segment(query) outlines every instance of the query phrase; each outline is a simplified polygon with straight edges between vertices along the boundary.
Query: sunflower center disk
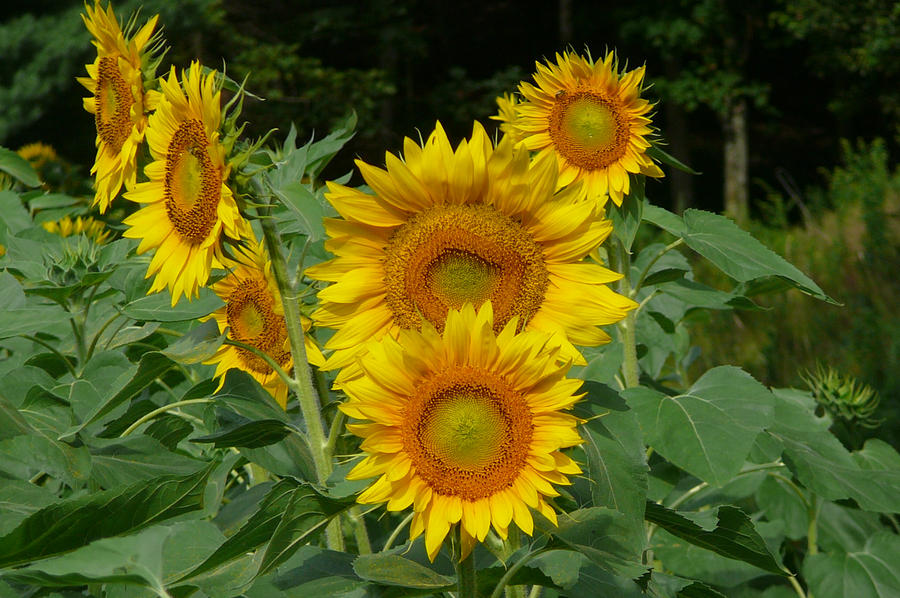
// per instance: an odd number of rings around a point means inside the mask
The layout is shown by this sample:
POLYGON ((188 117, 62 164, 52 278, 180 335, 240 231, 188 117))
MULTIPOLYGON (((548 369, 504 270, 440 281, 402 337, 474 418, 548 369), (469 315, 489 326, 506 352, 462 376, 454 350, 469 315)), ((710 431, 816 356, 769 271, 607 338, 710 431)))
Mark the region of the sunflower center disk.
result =
POLYGON ((134 101, 129 86, 124 80, 119 70, 116 57, 103 57, 99 60, 95 99, 95 121, 99 137, 116 153, 120 152, 123 145, 131 134, 132 124, 130 117, 130 111, 134 101))
POLYGON ((208 140, 201 121, 194 119, 182 121, 170 142, 166 158, 165 183, 165 206, 172 225, 182 238, 191 243, 200 243, 208 237, 217 219, 217 210, 221 192, 221 173, 213 164, 208 151, 208 140))
POLYGON ((531 413, 521 395, 493 373, 469 367, 457 367, 443 371, 422 385, 407 407, 402 428, 404 447, 414 464, 418 475, 435 491, 446 496, 457 496, 469 500, 484 498, 510 486, 519 475, 529 451, 533 429, 531 413))
POLYGON ((557 99, 549 117, 549 133, 560 153, 575 165, 587 170, 604 168, 619 159, 626 152, 628 136, 619 111, 613 102, 592 92, 562 93, 557 99))
POLYGON ((495 329, 499 330, 515 315, 525 322, 541 307, 548 282, 542 249, 521 225, 488 205, 438 205, 416 215, 396 231, 385 252, 384 266, 386 287, 386 301, 393 313, 395 321, 400 327, 419 329, 423 317, 442 331, 448 309, 458 309, 468 302, 477 307, 488 300, 492 301, 495 317, 495 329))
MULTIPOLYGON (((272 357, 275 362, 282 366, 286 365, 290 358, 290 353, 284 350, 284 343, 287 337, 286 327, 283 317, 273 311, 273 299, 262 280, 247 279, 240 282, 229 295, 226 307, 227 320, 234 340, 250 345, 272 357)), ((273 370, 266 361, 245 348, 235 348, 242 362, 253 371, 263 374, 270 374, 273 370)))

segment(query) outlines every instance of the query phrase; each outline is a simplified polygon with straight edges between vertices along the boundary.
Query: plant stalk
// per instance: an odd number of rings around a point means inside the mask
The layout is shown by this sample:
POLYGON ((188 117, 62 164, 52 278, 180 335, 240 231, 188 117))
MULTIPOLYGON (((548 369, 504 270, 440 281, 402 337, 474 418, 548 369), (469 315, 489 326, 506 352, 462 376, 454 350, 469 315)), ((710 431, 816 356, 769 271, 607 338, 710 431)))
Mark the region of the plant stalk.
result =
POLYGON ((474 550, 464 559, 460 559, 462 547, 461 538, 461 524, 457 524, 455 532, 456 548, 454 558, 458 581, 457 590, 457 598, 477 598, 476 572, 474 558, 474 550))
MULTIPOLYGON (((324 487, 333 469, 332 459, 328 449, 324 426, 321 416, 321 408, 309 365, 304 343, 304 337, 297 293, 288 275, 285 259, 281 250, 280 238, 272 220, 265 213, 260 220, 273 271, 281 296, 286 326, 292 354, 294 375, 291 385, 297 396, 306 426, 318 484, 324 487)), ((340 526, 340 518, 334 518, 326 529, 326 543, 329 548, 341 551, 343 544, 343 538, 340 526)))
MULTIPOLYGON (((619 325, 623 347, 623 362, 622 371, 625 388, 631 388, 639 385, 639 371, 636 347, 636 310, 631 310, 619 325)), ((614 239, 615 250, 614 254, 615 260, 614 269, 624 276, 619 282, 618 293, 626 297, 630 297, 632 290, 630 278, 631 262, 630 254, 619 239, 614 239)))

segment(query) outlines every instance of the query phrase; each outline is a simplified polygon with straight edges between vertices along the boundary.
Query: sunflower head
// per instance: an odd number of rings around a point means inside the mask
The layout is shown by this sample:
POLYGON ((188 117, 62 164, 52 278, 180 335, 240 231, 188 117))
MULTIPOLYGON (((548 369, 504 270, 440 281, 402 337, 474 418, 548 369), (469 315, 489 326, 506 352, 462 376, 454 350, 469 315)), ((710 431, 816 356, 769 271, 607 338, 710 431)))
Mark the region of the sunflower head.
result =
MULTIPOLYGON (((262 244, 254 241, 235 247, 234 259, 225 259, 225 265, 231 270, 226 277, 212 285, 213 290, 226 304, 210 316, 218 323, 219 331, 227 334, 228 338, 250 346, 267 355, 284 370, 289 373, 293 362, 280 293, 271 271, 271 263, 262 244)), ((287 386, 271 365, 263 358, 246 348, 224 344, 207 363, 216 365, 215 377, 220 377, 220 388, 227 370, 235 368, 248 372, 285 408, 287 401, 287 386)), ((308 362, 321 366, 325 358, 308 334, 304 337, 308 362)), ((312 321, 303 317, 302 325, 305 331, 309 330, 312 321)))
POLYGON ((514 125, 516 117, 516 107, 519 102, 519 98, 515 94, 507 93, 496 98, 496 102, 498 106, 498 114, 490 117, 492 119, 500 122, 499 128, 503 134, 511 136, 513 140, 517 141, 521 140, 517 136, 517 131, 514 125))
POLYGON ((515 115, 509 126, 528 149, 556 155, 560 174, 558 183, 561 187, 581 180, 584 195, 604 203, 608 196, 619 206, 630 190, 630 175, 638 173, 659 178, 664 174, 647 154, 653 132, 650 118, 651 104, 641 96, 645 67, 620 72, 615 54, 610 51, 601 62, 566 51, 556 55, 556 62, 537 63, 534 84, 522 82, 518 88, 523 100, 514 107, 515 115))
POLYGON ((491 528, 505 539, 511 522, 530 535, 533 530, 532 508, 556 523, 555 512, 545 499, 559 495, 553 486, 569 484, 567 475, 580 473, 580 467, 560 450, 583 442, 576 431, 577 419, 565 411, 577 401, 581 381, 566 378, 570 363, 559 365, 559 344, 551 336, 534 330, 516 334, 516 321, 509 321, 497 334, 491 302, 484 303, 477 312, 470 304, 448 313, 442 334, 427 322, 420 330, 404 330, 396 340, 389 337, 373 345, 354 371, 343 370, 337 380, 350 399, 340 407, 347 415, 362 421, 347 427, 363 439, 361 447, 367 456, 347 475, 349 479, 379 478, 357 498, 362 503, 387 503, 387 510, 398 511, 412 506, 411 540, 424 533, 428 557, 434 559, 452 525, 460 524, 464 559, 476 541, 483 541, 491 528))
POLYGON ((226 159, 226 151, 220 141, 221 110, 220 95, 214 70, 204 75, 198 61, 182 74, 181 82, 173 66, 168 78, 160 78, 162 94, 157 110, 150 117, 146 136, 153 160, 144 170, 149 181, 137 184, 125 197, 144 206, 124 221, 130 227, 123 236, 142 239, 137 252, 156 250, 146 276, 155 276, 150 293, 169 288, 173 305, 183 296, 190 298, 197 295, 199 287, 207 283, 215 254, 219 252, 223 236, 237 240, 252 236, 249 226, 240 214, 232 193, 226 182, 230 171, 226 159))
MULTIPOLYGON (((328 198, 343 219, 325 219, 325 229, 331 238, 325 246, 338 257, 306 270, 311 278, 334 283, 319 292, 320 308, 312 316, 322 325, 339 329, 325 346, 334 350, 325 367, 340 368, 352 362, 363 341, 419 328, 426 322, 441 332, 448 313, 469 302, 477 306, 492 301, 494 326, 498 332, 514 319, 520 328, 564 333, 573 344, 597 345, 610 340, 597 326, 617 322, 636 304, 605 286, 621 276, 583 258, 607 238, 612 224, 600 217, 596 202, 583 200, 573 188, 556 194, 556 160, 546 155, 532 164, 527 150, 506 137, 495 147, 477 122, 472 137, 453 149, 440 123, 422 146, 406 138, 404 160, 387 153, 387 170, 356 161, 371 193, 329 182, 328 198)), ((569 343, 564 357, 579 362, 583 359, 569 343)))
POLYGON ((85 4, 84 23, 93 36, 93 43, 97 49, 97 57, 93 63, 85 66, 89 76, 77 79, 92 94, 83 100, 84 108, 95 116, 97 156, 91 172, 95 175, 95 203, 103 214, 124 185, 128 190, 135 186, 138 149, 143 139, 147 123, 147 114, 154 108, 157 98, 156 92, 147 89, 146 81, 152 80, 160 58, 161 37, 152 33, 159 15, 152 16, 137 32, 135 20, 130 21, 123 30, 116 18, 111 5, 102 8, 99 0, 94 0, 93 6, 85 4))

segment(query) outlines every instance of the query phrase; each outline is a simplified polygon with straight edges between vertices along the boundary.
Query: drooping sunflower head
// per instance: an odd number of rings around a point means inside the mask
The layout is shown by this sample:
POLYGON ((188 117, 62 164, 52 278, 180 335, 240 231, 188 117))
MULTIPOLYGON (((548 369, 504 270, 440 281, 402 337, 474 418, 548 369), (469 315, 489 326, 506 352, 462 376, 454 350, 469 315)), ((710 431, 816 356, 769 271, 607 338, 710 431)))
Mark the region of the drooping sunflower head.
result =
MULTIPOLYGON (((210 315, 217 322, 220 332, 227 333, 228 338, 253 347, 268 356, 289 374, 293 362, 280 293, 271 271, 271 265, 262 243, 252 242, 248 245, 237 245, 235 251, 235 260, 225 259, 231 273, 211 286, 212 290, 225 302, 225 306, 210 315)), ((248 372, 269 392, 282 407, 286 406, 288 388, 273 367, 264 359, 246 348, 224 344, 207 363, 216 365, 215 377, 221 377, 220 386, 224 381, 224 374, 232 367, 248 372)), ((305 335, 305 345, 308 361, 315 365, 322 365, 324 357, 310 336, 305 335)), ((305 331, 309 330, 312 321, 303 317, 302 325, 305 331)))
POLYGON ((641 67, 627 72, 620 72, 615 54, 610 51, 601 62, 569 52, 556 55, 556 62, 536 63, 535 84, 522 82, 518 88, 524 100, 515 106, 516 115, 511 124, 516 136, 531 150, 554 154, 558 162, 560 187, 581 180, 583 194, 604 204, 608 196, 619 206, 630 190, 629 175, 638 173, 659 178, 664 174, 647 154, 653 132, 650 116, 652 106, 641 94, 645 68, 641 67))
POLYGON ((519 102, 519 98, 514 94, 506 93, 496 98, 496 102, 498 106, 498 114, 490 117, 492 119, 500 122, 500 129, 503 134, 511 136, 514 140, 518 141, 518 131, 513 125, 516 118, 516 107, 519 102))
MULTIPOLYGON (((572 343, 593 346, 610 340, 597 326, 618 322, 636 304, 605 286, 621 276, 583 258, 607 238, 612 224, 598 217, 598 204, 579 197, 576 187, 555 195, 557 173, 555 159, 545 156, 532 165, 527 151, 506 138, 495 147, 477 122, 470 140, 464 140, 454 151, 439 123, 422 147, 406 138, 404 160, 387 153, 387 170, 356 161, 372 193, 330 183, 326 196, 343 218, 326 220, 325 227, 331 238, 325 246, 338 257, 306 270, 311 278, 334 283, 319 292, 320 309, 312 315, 321 325, 338 329, 325 347, 334 350, 325 367, 336 368, 350 364, 363 341, 388 335, 396 337, 400 330, 417 329, 426 322, 441 331, 448 312, 470 302, 477 306, 492 301, 495 327, 498 331, 515 318, 521 327, 564 333, 572 343)), ((582 356, 569 344, 564 357, 579 362, 582 356)))
POLYGON ((219 251, 222 235, 237 239, 252 236, 248 225, 240 214, 232 193, 226 183, 229 173, 224 147, 220 144, 221 106, 215 71, 203 76, 199 62, 195 62, 184 72, 181 83, 173 66, 168 78, 161 78, 162 96, 157 110, 151 115, 146 138, 154 161, 144 169, 149 181, 140 183, 124 197, 144 206, 124 221, 130 227, 123 236, 142 239, 137 253, 156 249, 146 276, 155 276, 150 293, 169 288, 173 306, 182 295, 192 298, 208 280, 214 256, 219 251))
POLYGON ((379 478, 357 498, 362 503, 387 502, 387 510, 398 511, 414 506, 410 534, 412 540, 424 531, 427 553, 433 561, 452 524, 460 523, 465 554, 493 528, 504 539, 512 522, 529 535, 533 530, 532 508, 555 523, 557 517, 545 498, 559 495, 552 484, 568 485, 567 475, 580 473, 580 467, 560 450, 580 443, 576 417, 564 411, 576 402, 581 381, 565 378, 570 364, 559 365, 558 345, 550 335, 533 330, 517 334, 515 321, 508 322, 497 334, 490 301, 476 312, 470 303, 447 314, 443 334, 427 323, 420 331, 404 330, 395 340, 389 337, 372 345, 353 375, 344 370, 337 379, 350 399, 340 407, 348 416, 364 421, 347 427, 363 439, 361 447, 367 456, 347 475, 349 479, 379 478))
POLYGON ((152 79, 159 60, 158 51, 162 44, 159 37, 152 34, 159 15, 152 16, 137 32, 133 21, 123 30, 116 18, 109 3, 104 10, 98 0, 94 0, 93 6, 86 4, 83 19, 97 49, 97 57, 93 63, 85 66, 89 76, 77 79, 92 95, 83 100, 84 109, 95 116, 97 155, 91 172, 95 175, 95 203, 103 214, 122 188, 131 189, 136 181, 138 149, 143 139, 147 125, 147 114, 155 107, 157 92, 147 89, 146 81, 152 79))

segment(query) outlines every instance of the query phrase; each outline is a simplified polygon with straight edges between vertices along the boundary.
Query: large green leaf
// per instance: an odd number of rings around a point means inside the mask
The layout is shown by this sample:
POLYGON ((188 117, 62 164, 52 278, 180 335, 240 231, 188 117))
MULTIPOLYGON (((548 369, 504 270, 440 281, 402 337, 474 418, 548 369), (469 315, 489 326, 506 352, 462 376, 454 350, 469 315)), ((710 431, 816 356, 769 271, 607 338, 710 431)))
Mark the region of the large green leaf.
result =
POLYGON ((57 304, 45 304, 13 309, 6 309, 0 310, 0 339, 12 337, 26 334, 31 335, 42 332, 46 332, 51 334, 58 333, 69 315, 57 304))
POLYGON ((0 486, 0 535, 8 533, 13 529, 23 520, 36 511, 51 504, 57 500, 56 496, 45 487, 39 486, 24 480, 18 480, 6 479, 0 486))
POLYGON ((612 575, 629 579, 638 577, 646 572, 647 568, 640 562, 645 545, 645 539, 634 537, 632 520, 623 513, 602 507, 591 507, 560 515, 558 528, 549 527, 546 531, 550 533, 558 545, 580 552, 594 564, 612 575))
POLYGON ((738 508, 730 505, 721 506, 714 511, 705 515, 705 519, 716 516, 716 522, 711 525, 703 525, 683 514, 653 502, 647 502, 645 516, 648 521, 657 525, 670 533, 691 543, 726 557, 743 561, 767 571, 780 575, 788 575, 783 569, 780 563, 770 551, 748 516, 738 508))
POLYGON ((587 457, 587 474, 590 484, 593 505, 606 507, 622 512, 633 520, 636 534, 643 534, 644 504, 647 498, 648 480, 648 468, 645 457, 645 449, 636 417, 614 390, 594 382, 586 382, 582 389, 588 392, 586 399, 579 404, 577 415, 588 420, 582 428, 582 437, 586 440, 582 447, 587 457))
POLYGON ((159 293, 139 298, 127 304, 121 308, 123 314, 136 320, 168 322, 194 320, 211 313, 225 304, 214 292, 206 288, 199 288, 199 297, 192 300, 181 299, 175 307, 171 306, 171 297, 167 292, 159 293))
POLYGON ((759 433, 772 422, 774 401, 771 393, 747 373, 733 366, 721 366, 708 371, 684 394, 672 397, 651 389, 642 387, 624 390, 622 395, 636 413, 647 442, 668 460, 703 480, 715 485, 725 484, 740 471, 759 433))
POLYGON ((180 580, 190 583, 192 579, 225 569, 230 562, 249 552, 262 549, 262 557, 258 563, 258 574, 264 574, 286 561, 310 536, 324 528, 332 518, 351 505, 350 501, 339 501, 323 497, 308 485, 286 478, 274 485, 254 515, 212 554, 180 580))
MULTIPOLYGON (((120 405, 136 396, 144 389, 155 381, 163 373, 175 365, 167 356, 158 352, 152 351, 143 354, 137 367, 132 367, 118 375, 113 382, 107 381, 104 385, 103 369, 97 373, 96 382, 90 385, 96 395, 96 401, 82 416, 82 422, 62 435, 63 439, 71 438, 90 424, 103 418, 120 405), (102 395, 99 389, 103 389, 102 395)), ((78 384, 82 390, 89 388, 83 383, 91 383, 91 379, 76 381, 73 385, 73 389, 78 384)))
POLYGON ((756 578, 769 575, 768 572, 742 561, 726 557, 703 547, 695 545, 664 530, 658 529, 653 535, 650 546, 656 559, 665 564, 665 571, 671 572, 681 577, 699 580, 720 587, 734 588, 756 578))
POLYGON ((100 487, 109 489, 164 475, 186 475, 197 472, 204 468, 205 462, 182 454, 171 452, 156 440, 144 435, 134 435, 125 438, 117 439, 107 439, 95 438, 87 440, 91 455, 92 467, 91 477, 100 487))
POLYGON ((369 584, 358 577, 353 570, 354 554, 324 549, 313 545, 307 545, 302 547, 289 559, 270 573, 255 579, 252 586, 243 593, 249 598, 289 598, 299 596, 314 596, 344 598, 361 598, 367 595, 364 590, 369 584))
POLYGON ((166 527, 151 528, 136 536, 101 539, 63 556, 47 559, 28 567, 10 571, 0 571, 0 575, 14 582, 52 587, 78 586, 92 583, 133 584, 149 588, 162 597, 167 596, 162 579, 162 563, 163 545, 170 532, 166 527))
POLYGON ((803 573, 812 594, 817 598, 893 598, 900 595, 900 537, 890 532, 882 531, 871 536, 862 549, 848 553, 817 554, 808 556, 803 565, 803 573))
POLYGON ((202 471, 186 476, 163 476, 131 485, 122 489, 110 490, 61 501, 37 511, 0 539, 0 567, 6 567, 70 551, 102 538, 125 534, 159 521, 202 508, 202 499, 207 478, 212 470, 211 466, 202 471))
POLYGON ((40 180, 36 172, 29 162, 12 150, 0 146, 0 171, 5 172, 29 187, 35 187, 40 186, 40 180))
POLYGON ((383 585, 433 590, 447 589, 456 584, 455 578, 442 575, 427 567, 396 554, 377 553, 378 554, 361 555, 353 562, 353 569, 360 578, 383 585))
POLYGON ((92 464, 90 456, 85 446, 74 446, 61 442, 42 434, 19 435, 0 442, 0 471, 11 472, 18 466, 24 465, 32 475, 42 472, 61 480, 71 488, 80 488, 90 475, 92 464))
POLYGON ((879 512, 900 512, 900 469, 895 468, 897 458, 877 443, 870 443, 856 458, 828 431, 830 419, 815 416, 816 404, 808 392, 788 389, 774 390, 777 399, 774 422, 768 431, 783 443, 785 461, 802 484, 826 500, 854 499, 862 509, 879 512))
POLYGON ((280 441, 294 430, 292 426, 281 421, 273 419, 246 421, 206 436, 192 438, 191 442, 204 443, 212 443, 215 448, 232 447, 255 448, 267 446, 280 441))
POLYGON ((729 276, 741 283, 770 276, 780 277, 802 291, 815 297, 833 303, 837 303, 825 294, 815 282, 783 258, 766 247, 727 217, 700 210, 688 209, 684 214, 685 231, 682 237, 687 245, 709 260, 729 276))
POLYGON ((182 337, 161 352, 174 361, 181 363, 191 364, 204 362, 213 356, 225 340, 225 335, 219 332, 218 324, 213 318, 195 327, 182 337))

